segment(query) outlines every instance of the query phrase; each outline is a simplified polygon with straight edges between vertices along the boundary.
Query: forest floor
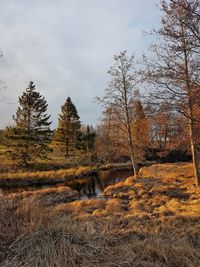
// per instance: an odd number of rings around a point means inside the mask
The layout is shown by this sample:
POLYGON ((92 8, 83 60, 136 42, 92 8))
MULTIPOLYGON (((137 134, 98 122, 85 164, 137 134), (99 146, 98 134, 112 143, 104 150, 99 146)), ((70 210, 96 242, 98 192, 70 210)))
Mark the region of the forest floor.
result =
POLYGON ((72 267, 76 266, 87 267, 99 266, 106 267, 126 267, 130 266, 145 267, 200 267, 200 188, 195 187, 192 166, 188 163, 180 163, 178 164, 156 164, 149 167, 141 168, 138 178, 130 177, 124 181, 108 187, 104 190, 102 198, 98 199, 87 199, 77 200, 77 192, 68 187, 61 187, 14 194, 0 198, 0 266, 5 267, 72 267))

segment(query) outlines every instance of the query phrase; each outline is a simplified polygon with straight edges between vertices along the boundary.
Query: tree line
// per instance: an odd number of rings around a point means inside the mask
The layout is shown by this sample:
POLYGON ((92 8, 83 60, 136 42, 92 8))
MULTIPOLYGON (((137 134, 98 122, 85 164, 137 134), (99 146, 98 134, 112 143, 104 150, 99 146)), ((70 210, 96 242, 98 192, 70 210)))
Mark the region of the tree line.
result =
POLYGON ((6 153, 7 157, 15 161, 24 166, 28 166, 30 163, 42 160, 47 159, 50 152, 52 152, 52 144, 60 150, 65 158, 75 157, 77 149, 89 153, 93 146, 95 134, 91 127, 89 126, 85 129, 81 127, 80 118, 75 106, 69 96, 61 108, 61 112, 58 117, 58 127, 53 131, 50 127, 51 124, 50 117, 47 112, 48 104, 44 97, 38 92, 36 90, 34 83, 31 81, 26 89, 19 98, 19 104, 15 116, 13 116, 14 124, 15 125, 7 127, 4 131, 1 131, 1 143, 7 147, 6 153))
POLYGON ((154 137, 156 142, 160 144, 160 148, 172 145, 171 140, 176 145, 186 142, 190 147, 194 169, 196 185, 200 185, 199 159, 200 147, 199 141, 200 137, 200 4, 199 0, 183 0, 169 1, 161 0, 161 8, 163 15, 159 29, 152 32, 158 37, 159 42, 151 46, 151 56, 148 57, 144 55, 139 68, 137 63, 134 60, 134 56, 129 57, 125 51, 114 57, 114 65, 110 68, 109 73, 111 77, 109 86, 105 91, 104 97, 97 100, 104 105, 104 120, 103 124, 107 126, 106 134, 109 149, 111 149, 109 138, 123 145, 116 144, 118 148, 129 150, 129 153, 135 174, 137 174, 137 167, 142 150, 144 155, 146 143, 151 134, 150 142, 154 137), (146 107, 148 118, 145 123, 145 117, 141 118, 143 113, 135 110, 140 106, 137 92, 140 85, 146 85, 148 88, 148 96, 142 96, 141 98, 146 107), (149 133, 141 129, 146 123, 146 131, 149 127, 148 122, 150 123, 149 133), (140 117, 138 128, 138 116, 140 117))
POLYGON ((200 184, 199 160, 200 146, 200 41, 200 5, 199 0, 173 0, 167 1, 161 0, 161 8, 163 15, 159 29, 152 32, 157 36, 159 41, 151 46, 151 56, 144 55, 140 62, 136 61, 134 55, 129 56, 125 50, 114 56, 114 64, 109 70, 110 81, 103 97, 96 100, 103 106, 102 120, 94 129, 88 126, 83 130, 76 107, 68 96, 62 107, 58 120, 58 128, 54 131, 50 130, 50 117, 47 113, 47 102, 36 90, 32 81, 19 100, 20 105, 14 117, 15 126, 6 128, 4 136, 11 156, 25 164, 38 157, 46 158, 50 151, 52 142, 64 153, 65 157, 75 157, 77 150, 89 156, 91 161, 91 154, 94 161, 103 162, 123 160, 130 158, 135 174, 138 174, 138 164, 145 159, 154 160, 168 160, 187 159, 191 158, 193 162, 196 184, 200 184))

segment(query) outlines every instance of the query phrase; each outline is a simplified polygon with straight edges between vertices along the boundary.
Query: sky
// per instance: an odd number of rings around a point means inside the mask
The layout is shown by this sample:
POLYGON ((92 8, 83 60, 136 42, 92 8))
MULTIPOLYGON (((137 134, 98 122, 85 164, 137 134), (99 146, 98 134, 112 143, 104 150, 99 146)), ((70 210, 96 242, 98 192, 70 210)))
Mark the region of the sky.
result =
POLYGON ((3 55, 0 59, 0 81, 2 82, 0 94, 0 129, 12 124, 12 117, 15 113, 18 105, 18 98, 26 88, 30 80, 34 82, 38 91, 43 95, 49 104, 48 113, 51 114, 52 126, 56 128, 58 115, 61 106, 67 97, 71 97, 72 101, 76 106, 82 123, 96 125, 100 118, 102 110, 94 101, 95 96, 102 96, 109 80, 107 71, 113 63, 113 56, 126 49, 129 55, 133 53, 138 58, 147 50, 152 40, 151 36, 144 34, 144 31, 148 32, 159 26, 160 12, 157 6, 159 0, 33 0, 0 0, 1 5, 0 14, 0 50, 3 55))

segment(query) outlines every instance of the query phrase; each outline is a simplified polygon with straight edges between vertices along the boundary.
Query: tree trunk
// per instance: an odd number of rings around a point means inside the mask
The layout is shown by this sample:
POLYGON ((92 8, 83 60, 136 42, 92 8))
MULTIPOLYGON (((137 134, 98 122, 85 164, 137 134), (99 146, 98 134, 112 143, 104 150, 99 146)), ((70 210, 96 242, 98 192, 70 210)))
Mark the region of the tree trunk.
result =
POLYGON ((200 186, 200 176, 198 162, 197 150, 196 145, 195 143, 191 141, 191 149, 192 155, 193 165, 195 177, 195 180, 196 186, 200 186))
POLYGON ((195 179, 196 186, 200 186, 200 175, 198 163, 199 163, 198 160, 198 153, 196 143, 194 139, 193 132, 193 123, 191 120, 190 125, 190 133, 191 147, 192 159, 193 163, 193 167, 194 171, 195 179))
POLYGON ((65 157, 68 158, 69 156, 69 139, 67 136, 65 146, 65 157))
POLYGON ((131 161, 133 168, 134 172, 134 176, 137 176, 138 172, 138 170, 137 165, 135 161, 134 152, 132 138, 130 126, 129 121, 128 119, 128 135, 130 150, 131 161))
POLYGON ((200 185, 200 175, 198 165, 197 149, 195 140, 194 135, 194 116, 193 112, 195 101, 194 102, 194 97, 192 94, 192 88, 190 79, 189 68, 188 45, 186 39, 185 32, 186 34, 185 25, 184 25, 181 20, 181 27, 183 39, 182 38, 183 45, 184 59, 186 84, 187 86, 187 91, 189 99, 189 118, 190 116, 189 123, 189 129, 190 137, 191 149, 193 165, 194 171, 196 187, 200 185))
POLYGON ((138 174, 138 169, 133 156, 131 153, 131 161, 134 172, 134 176, 137 176, 138 174))

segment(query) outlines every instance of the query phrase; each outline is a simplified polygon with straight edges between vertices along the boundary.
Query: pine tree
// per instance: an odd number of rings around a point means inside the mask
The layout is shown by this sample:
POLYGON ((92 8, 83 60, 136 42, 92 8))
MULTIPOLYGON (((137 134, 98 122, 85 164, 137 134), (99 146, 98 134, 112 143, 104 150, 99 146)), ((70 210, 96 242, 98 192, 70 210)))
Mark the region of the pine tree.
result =
POLYGON ((40 159, 44 159, 51 150, 48 146, 51 140, 52 132, 50 129, 51 122, 49 122, 50 116, 46 113, 48 105, 44 97, 40 93, 35 91, 35 84, 31 81, 28 86, 19 99, 19 106, 16 112, 16 116, 13 116, 13 118, 15 125, 7 128, 5 132, 6 140, 6 144, 9 149, 8 152, 12 159, 16 160, 26 166, 31 162, 40 159))
POLYGON ((80 126, 81 126, 80 122, 80 118, 78 114, 77 110, 75 106, 72 102, 70 98, 71 97, 68 97, 65 102, 63 106, 61 108, 61 114, 59 114, 58 122, 58 126, 55 132, 54 139, 56 141, 57 145, 58 148, 65 153, 65 157, 67 158, 70 156, 75 156, 75 151, 78 146, 78 141, 80 133, 80 126))

